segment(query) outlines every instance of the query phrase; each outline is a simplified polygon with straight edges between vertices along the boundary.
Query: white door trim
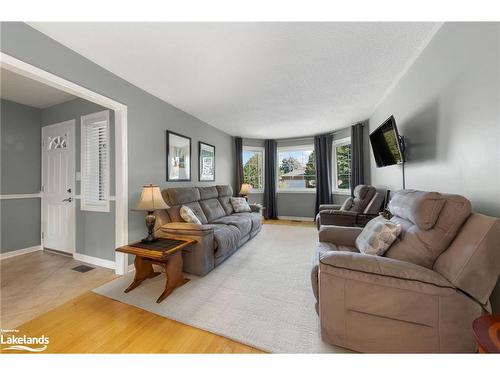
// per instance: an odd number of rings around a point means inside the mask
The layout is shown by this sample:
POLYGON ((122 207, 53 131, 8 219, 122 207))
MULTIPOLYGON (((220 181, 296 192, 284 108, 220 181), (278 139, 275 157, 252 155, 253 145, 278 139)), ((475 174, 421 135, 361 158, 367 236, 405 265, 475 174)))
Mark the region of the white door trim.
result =
MULTIPOLYGON (((10 71, 87 100, 108 108, 115 112, 115 192, 116 199, 115 212, 116 217, 115 238, 115 246, 119 247, 128 243, 128 173, 127 150, 127 106, 123 104, 46 71, 22 61, 0 51, 0 65, 4 68, 10 71)), ((125 274, 128 269, 128 257, 123 253, 115 253, 115 272, 118 274, 125 274)))
MULTIPOLYGON (((73 198, 76 184, 75 172, 76 168, 76 121, 74 119, 44 126, 41 129, 41 153, 42 157, 41 168, 41 184, 43 187, 43 180, 45 172, 45 162, 46 152, 44 142, 45 139, 44 132, 49 129, 68 125, 71 131, 70 143, 72 147, 72 177, 70 186, 72 187, 71 197, 73 198)), ((76 254, 76 202, 73 202, 73 212, 70 223, 72 228, 71 235, 71 248, 67 253, 76 254)), ((45 186, 41 193, 41 211, 40 209, 41 217, 41 246, 44 247, 44 204, 44 197, 45 186)))

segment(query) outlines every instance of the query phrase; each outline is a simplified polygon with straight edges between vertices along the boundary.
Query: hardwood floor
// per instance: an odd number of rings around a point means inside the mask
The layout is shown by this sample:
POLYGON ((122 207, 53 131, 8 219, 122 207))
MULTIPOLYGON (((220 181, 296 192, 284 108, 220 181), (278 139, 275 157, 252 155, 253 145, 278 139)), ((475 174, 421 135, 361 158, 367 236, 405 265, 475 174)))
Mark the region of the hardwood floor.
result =
POLYGON ((85 273, 81 273, 71 270, 76 266, 84 264, 70 257, 45 251, 38 251, 6 259, 0 261, 0 320, 0 329, 12 329, 72 299, 77 296, 117 277, 112 270, 95 266, 93 270, 85 273))
POLYGON ((306 227, 315 226, 315 222, 311 220, 312 221, 296 221, 292 220, 264 219, 263 224, 277 225, 298 226, 302 226, 306 227))
MULTIPOLYGON (((93 293, 90 290, 116 277, 112 271, 98 268, 85 274, 80 274, 70 269, 79 263, 72 259, 45 252, 39 252, 1 261, 2 281, 1 290, 2 314, 1 329, 18 327, 18 335, 36 336, 45 335, 51 339, 48 348, 44 353, 262 353, 261 351, 215 334, 183 324, 93 293)), ((287 220, 265 220, 264 224, 271 225, 314 226, 314 222, 299 222, 287 220)))
POLYGON ((49 337, 50 341, 48 348, 44 353, 260 353, 261 351, 225 338, 154 314, 146 311, 87 291, 82 295, 20 326, 17 335, 38 336, 44 335, 49 337))

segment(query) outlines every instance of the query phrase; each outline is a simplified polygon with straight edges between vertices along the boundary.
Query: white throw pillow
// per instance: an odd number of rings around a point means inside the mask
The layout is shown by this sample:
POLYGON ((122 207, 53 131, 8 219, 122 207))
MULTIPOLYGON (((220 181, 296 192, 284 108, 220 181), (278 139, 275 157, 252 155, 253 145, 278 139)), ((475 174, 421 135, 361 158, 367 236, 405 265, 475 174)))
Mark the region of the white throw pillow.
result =
POLYGON ((201 224, 201 222, 190 207, 186 206, 183 205, 180 209, 180 215, 185 222, 196 224, 201 224))
POLYGON ((245 198, 240 198, 230 197, 230 201, 232 205, 234 210, 236 213, 245 212, 251 212, 251 209, 248 203, 245 198))
POLYGON ((356 247, 360 252, 365 254, 382 256, 390 247, 399 235, 401 231, 401 226, 390 221, 382 217, 378 217, 368 222, 368 223, 360 234, 356 239, 355 243, 356 247))

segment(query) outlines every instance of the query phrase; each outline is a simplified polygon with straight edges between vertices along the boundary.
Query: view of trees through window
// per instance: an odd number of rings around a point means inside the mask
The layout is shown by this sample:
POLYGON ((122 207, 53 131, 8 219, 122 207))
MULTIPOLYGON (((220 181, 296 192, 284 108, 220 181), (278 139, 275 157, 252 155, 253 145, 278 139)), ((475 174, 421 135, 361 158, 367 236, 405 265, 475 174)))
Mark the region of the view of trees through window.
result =
POLYGON ((278 172, 278 189, 314 189, 316 185, 315 155, 312 147, 306 147, 302 149, 278 149, 278 163, 279 167, 278 172))
POLYGON ((344 143, 340 144, 334 145, 335 159, 335 181, 334 181, 336 190, 350 190, 351 162, 351 147, 350 143, 344 143))
POLYGON ((244 183, 250 184, 254 189, 263 189, 263 178, 264 180, 263 172, 264 168, 263 163, 263 150, 251 149, 243 149, 243 175, 244 183))

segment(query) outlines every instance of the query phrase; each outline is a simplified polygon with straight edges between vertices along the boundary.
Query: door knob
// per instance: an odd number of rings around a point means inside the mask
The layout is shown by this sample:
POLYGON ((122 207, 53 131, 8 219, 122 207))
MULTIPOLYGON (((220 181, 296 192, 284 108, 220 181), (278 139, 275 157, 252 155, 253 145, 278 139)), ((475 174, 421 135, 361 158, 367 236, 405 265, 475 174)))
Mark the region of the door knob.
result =
POLYGON ((63 199, 62 202, 72 202, 72 198, 70 196, 69 198, 63 199))
POLYGON ((68 191, 66 192, 71 193, 72 191, 72 189, 70 188, 66 190, 68 191))

